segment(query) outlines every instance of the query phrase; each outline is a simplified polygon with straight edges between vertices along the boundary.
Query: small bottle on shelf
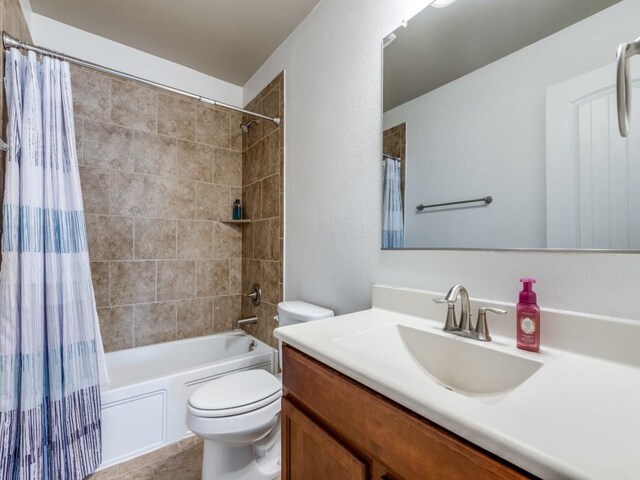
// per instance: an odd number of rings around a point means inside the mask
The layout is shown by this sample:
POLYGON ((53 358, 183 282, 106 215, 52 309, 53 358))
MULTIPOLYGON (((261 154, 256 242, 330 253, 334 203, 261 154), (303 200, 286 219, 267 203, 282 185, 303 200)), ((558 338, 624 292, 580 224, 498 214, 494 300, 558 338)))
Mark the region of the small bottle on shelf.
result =
POLYGON ((232 215, 232 219, 235 220, 241 220, 242 218, 242 208, 241 204, 240 199, 236 199, 234 203, 232 215))

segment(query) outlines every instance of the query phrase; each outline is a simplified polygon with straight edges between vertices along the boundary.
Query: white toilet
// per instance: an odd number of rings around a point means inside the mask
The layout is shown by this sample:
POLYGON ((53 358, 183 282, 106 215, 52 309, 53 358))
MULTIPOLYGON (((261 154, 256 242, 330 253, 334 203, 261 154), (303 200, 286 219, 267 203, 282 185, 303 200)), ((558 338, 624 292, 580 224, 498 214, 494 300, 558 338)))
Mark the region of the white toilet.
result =
MULTIPOLYGON (((204 439, 203 480, 272 480, 280 475, 280 439, 281 379, 263 370, 249 370, 227 375, 209 382, 192 393, 188 402, 187 425, 190 430, 204 439)), ((310 321, 333 317, 334 313, 330 310, 301 301, 282 302, 278 306, 279 326, 285 326, 310 321)))

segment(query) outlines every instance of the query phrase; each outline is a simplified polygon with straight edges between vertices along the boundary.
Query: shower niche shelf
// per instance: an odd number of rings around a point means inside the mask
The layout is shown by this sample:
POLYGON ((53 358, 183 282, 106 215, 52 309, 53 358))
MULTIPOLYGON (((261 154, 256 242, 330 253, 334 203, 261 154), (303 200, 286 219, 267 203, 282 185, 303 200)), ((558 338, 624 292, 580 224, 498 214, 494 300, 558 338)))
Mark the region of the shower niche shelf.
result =
POLYGON ((250 219, 242 219, 238 220, 230 219, 223 219, 225 220, 220 220, 221 223, 230 224, 243 224, 250 223, 253 221, 250 219))

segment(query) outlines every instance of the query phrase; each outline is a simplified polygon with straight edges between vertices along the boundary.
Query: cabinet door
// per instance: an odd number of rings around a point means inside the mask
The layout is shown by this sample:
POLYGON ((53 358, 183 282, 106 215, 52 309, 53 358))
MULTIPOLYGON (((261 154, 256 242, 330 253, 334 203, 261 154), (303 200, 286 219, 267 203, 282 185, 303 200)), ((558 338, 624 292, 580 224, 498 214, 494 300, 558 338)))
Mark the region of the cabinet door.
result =
POLYGON ((283 397, 282 402, 283 468, 282 475, 283 480, 366 480, 367 470, 367 465, 342 445, 326 431, 299 410, 287 399, 283 397))

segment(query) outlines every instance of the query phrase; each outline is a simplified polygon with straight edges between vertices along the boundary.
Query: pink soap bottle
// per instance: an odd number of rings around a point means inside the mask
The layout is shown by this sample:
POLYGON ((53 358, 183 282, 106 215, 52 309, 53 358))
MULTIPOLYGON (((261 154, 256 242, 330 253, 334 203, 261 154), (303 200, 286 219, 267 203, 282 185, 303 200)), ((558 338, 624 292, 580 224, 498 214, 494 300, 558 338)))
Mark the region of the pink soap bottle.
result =
POLYGON ((539 352, 540 348, 540 309, 537 303, 537 295, 532 289, 537 280, 530 278, 523 278, 519 280, 523 283, 523 288, 519 295, 519 301, 517 305, 517 347, 524 350, 535 352, 539 352))

